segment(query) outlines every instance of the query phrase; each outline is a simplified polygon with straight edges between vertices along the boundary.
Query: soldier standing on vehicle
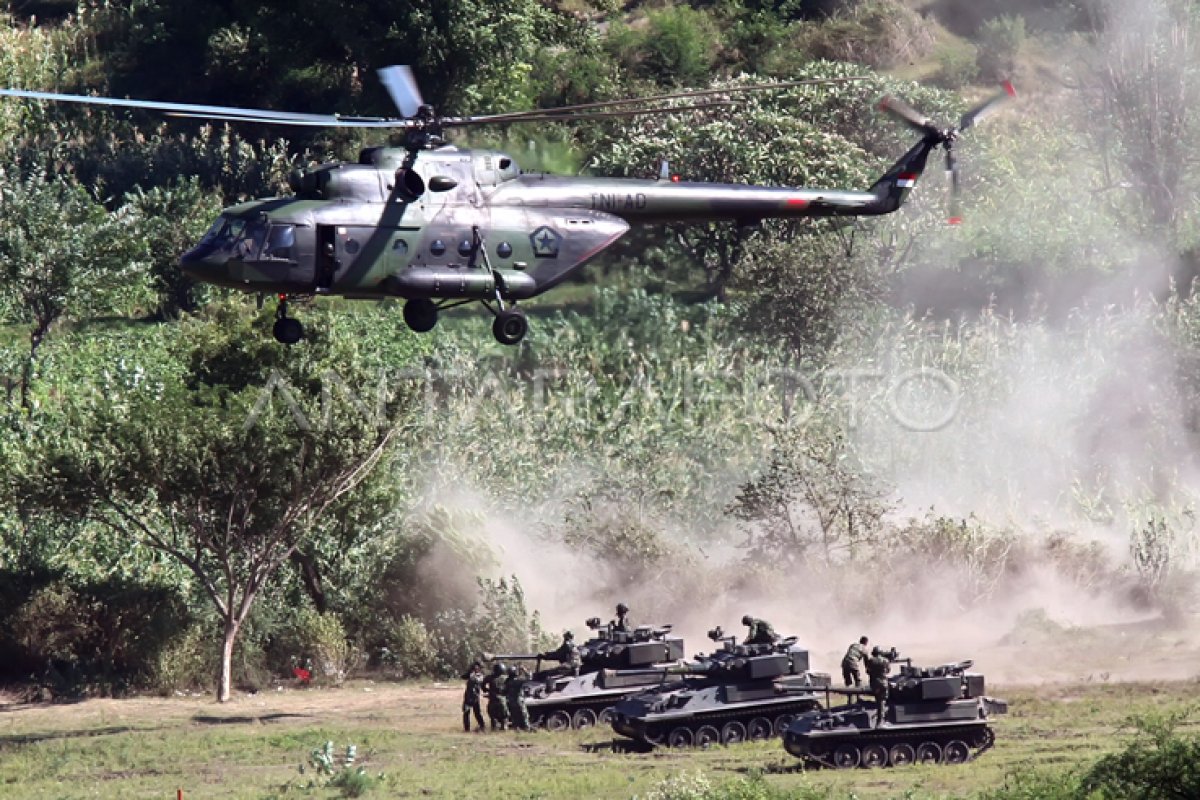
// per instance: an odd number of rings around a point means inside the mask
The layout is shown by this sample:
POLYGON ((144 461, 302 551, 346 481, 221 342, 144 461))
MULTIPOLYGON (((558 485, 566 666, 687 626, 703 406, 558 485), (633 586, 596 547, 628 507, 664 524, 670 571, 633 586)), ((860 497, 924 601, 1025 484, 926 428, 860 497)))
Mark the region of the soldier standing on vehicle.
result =
POLYGON ((516 667, 514 675, 509 676, 506 686, 506 695, 508 710, 509 728, 527 731, 531 729, 530 722, 523 689, 525 684, 531 676, 527 668, 522 665, 516 667))
POLYGON ((868 637, 863 636, 856 642, 851 644, 843 658, 841 666, 845 687, 859 687, 863 684, 860 668, 863 662, 867 657, 867 651, 868 637))
POLYGON ((629 609, 627 605, 623 603, 618 603, 616 607, 616 618, 611 625, 614 631, 628 632, 632 630, 632 626, 627 617, 629 609))
POLYGON ((747 645, 756 644, 774 644, 779 638, 770 623, 762 619, 755 618, 746 614, 742 619, 742 624, 748 627, 748 634, 743 643, 747 645))
POLYGON ((462 710, 464 732, 470 732, 470 717, 473 711, 476 722, 476 732, 484 732, 484 722, 481 707, 481 696, 483 691, 485 678, 481 662, 475 661, 468 672, 464 674, 463 678, 466 682, 464 692, 462 710))
POLYGON ((538 654, 538 659, 557 661, 561 664, 556 673, 560 675, 566 675, 577 676, 582 666, 582 658, 578 647, 574 642, 572 631, 566 631, 563 635, 562 644, 554 650, 538 654))
POLYGON ((877 717, 875 727, 880 727, 883 722, 886 710, 886 702, 888 695, 888 685, 887 678, 890 667, 890 662, 879 646, 874 646, 865 664, 871 690, 874 696, 877 707, 877 717))
POLYGON ((487 710, 492 730, 504 730, 507 722, 507 711, 505 691, 507 680, 507 667, 502 663, 495 663, 492 673, 485 681, 485 687, 488 697, 487 710))

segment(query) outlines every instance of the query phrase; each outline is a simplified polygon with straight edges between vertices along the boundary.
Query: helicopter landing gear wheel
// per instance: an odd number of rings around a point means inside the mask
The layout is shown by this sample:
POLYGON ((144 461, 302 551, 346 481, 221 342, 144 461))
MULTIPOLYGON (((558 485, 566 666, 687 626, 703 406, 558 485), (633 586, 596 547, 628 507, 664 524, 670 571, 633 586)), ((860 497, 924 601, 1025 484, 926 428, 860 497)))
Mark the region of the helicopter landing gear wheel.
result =
POLYGON ((438 319, 438 309, 432 300, 425 298, 415 298, 407 301, 403 307, 403 314, 404 320, 408 327, 415 332, 422 333, 428 332, 436 326, 438 319))
POLYGON ((833 763, 837 769, 852 769, 859 766, 861 756, 858 746, 851 744, 842 744, 834 751, 833 758, 833 763))
POLYGON ((303 327, 299 320, 287 317, 283 317, 275 321, 273 328, 273 335, 277 342, 288 345, 293 345, 299 342, 303 337, 303 327))
POLYGON ((528 321, 521 310, 514 308, 499 310, 496 314, 492 327, 494 336, 499 343, 507 345, 514 345, 523 339, 528 330, 528 321))
POLYGON ((282 344, 293 345, 297 343, 302 339, 304 334, 302 324, 297 320, 287 316, 287 307, 288 301, 286 295, 280 295, 279 302, 276 313, 276 320, 273 326, 272 332, 275 339, 282 344))
POLYGON ((689 728, 681 726, 672 730, 668 736, 667 743, 670 747, 679 748, 691 747, 694 742, 694 737, 693 733, 689 728))

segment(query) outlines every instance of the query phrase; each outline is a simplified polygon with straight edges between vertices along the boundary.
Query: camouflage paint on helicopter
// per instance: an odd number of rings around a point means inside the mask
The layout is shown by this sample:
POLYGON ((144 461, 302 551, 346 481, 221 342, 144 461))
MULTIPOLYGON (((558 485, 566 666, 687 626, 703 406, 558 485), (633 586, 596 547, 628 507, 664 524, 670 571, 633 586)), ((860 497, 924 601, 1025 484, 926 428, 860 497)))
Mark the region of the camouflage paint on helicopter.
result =
MULTIPOLYGON (((744 225, 768 218, 863 216, 891 213, 901 206, 934 149, 942 147, 953 175, 952 146, 958 135, 1014 92, 1011 86, 963 116, 958 128, 940 128, 901 102, 888 99, 881 105, 923 135, 868 191, 770 187, 665 180, 577 177, 523 174, 515 161, 504 153, 447 146, 440 134, 444 127, 563 119, 564 109, 460 118, 439 117, 421 101, 410 69, 392 66, 379 72, 405 118, 357 118, 4 90, 0 95, 148 109, 218 120, 313 126, 400 128, 407 132, 406 147, 365 149, 356 163, 332 163, 291 175, 292 196, 253 201, 225 209, 200 242, 181 256, 181 267, 195 279, 258 294, 280 295, 274 335, 280 342, 295 343, 304 336, 300 323, 286 314, 288 297, 331 294, 360 299, 405 298, 404 320, 415 332, 433 329, 441 309, 479 301, 495 314, 493 333, 500 343, 515 344, 527 333, 527 320, 514 302, 534 297, 556 286, 621 237, 631 225, 672 221, 735 221, 744 225)), ((679 112, 673 108, 661 108, 628 113, 679 112)))

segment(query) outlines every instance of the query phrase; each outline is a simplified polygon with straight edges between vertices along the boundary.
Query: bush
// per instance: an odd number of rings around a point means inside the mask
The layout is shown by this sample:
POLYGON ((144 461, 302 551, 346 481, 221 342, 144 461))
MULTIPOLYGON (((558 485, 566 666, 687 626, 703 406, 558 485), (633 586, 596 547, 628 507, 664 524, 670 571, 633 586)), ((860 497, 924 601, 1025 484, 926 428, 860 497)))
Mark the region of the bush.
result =
POLYGON ((978 45, 976 60, 980 76, 986 81, 998 81, 1012 78, 1016 70, 1019 56, 1026 39, 1026 30, 1025 19, 1019 15, 1003 15, 986 21, 981 28, 977 39, 978 45))
POLYGON ((313 682, 338 685, 343 682, 352 664, 352 651, 340 618, 334 613, 321 613, 309 608, 299 608, 275 638, 269 650, 270 664, 273 672, 290 676, 295 667, 310 669, 313 682))
POLYGON ((148 687, 164 695, 169 695, 178 692, 205 690, 213 688, 216 671, 216 656, 219 651, 219 640, 208 625, 192 624, 163 648, 149 664, 148 687))
POLYGON ((977 49, 968 42, 943 44, 936 53, 936 59, 939 65, 938 84, 946 88, 955 89, 971 84, 979 77, 979 67, 977 63, 977 49))
POLYGON ((380 648, 379 657, 380 665, 386 670, 394 673, 401 678, 424 676, 433 674, 437 671, 438 655, 435 642, 424 622, 413 616, 405 614, 386 627, 385 644, 380 648))
POLYGON ((1136 736, 1122 751, 1102 757, 1082 778, 1079 797, 1138 798, 1200 797, 1200 736, 1180 734, 1176 729, 1186 720, 1188 712, 1164 716, 1149 716, 1133 720, 1136 736))
POLYGON ((803 45, 813 58, 862 63, 877 68, 889 68, 923 59, 932 51, 935 41, 928 22, 917 12, 899 0, 867 0, 840 11, 827 20, 806 30, 803 45))

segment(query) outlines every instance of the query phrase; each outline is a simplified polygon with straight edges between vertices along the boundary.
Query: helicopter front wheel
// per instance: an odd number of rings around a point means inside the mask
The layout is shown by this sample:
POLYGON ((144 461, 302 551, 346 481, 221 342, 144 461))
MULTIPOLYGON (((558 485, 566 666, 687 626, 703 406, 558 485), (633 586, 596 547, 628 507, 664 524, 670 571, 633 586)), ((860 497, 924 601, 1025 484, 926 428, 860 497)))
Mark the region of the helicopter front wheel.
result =
POLYGON ((300 321, 296 319, 288 317, 284 317, 276 320, 273 327, 273 335, 276 340, 282 344, 293 345, 299 342, 303 337, 303 327, 300 321))
POLYGON ((523 339, 528 330, 528 322, 523 312, 515 308, 501 310, 497 312, 492 327, 493 333, 497 341, 506 345, 514 345, 523 339))
POLYGON ((304 336, 303 327, 299 320, 287 316, 287 297, 281 294, 276 313, 276 320, 273 326, 272 332, 275 339, 282 344, 293 345, 299 342, 304 336))

